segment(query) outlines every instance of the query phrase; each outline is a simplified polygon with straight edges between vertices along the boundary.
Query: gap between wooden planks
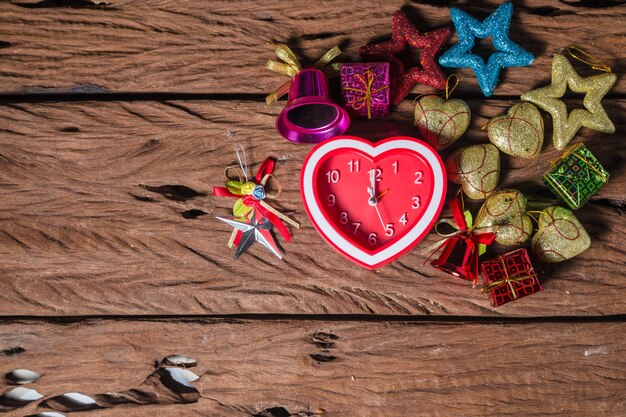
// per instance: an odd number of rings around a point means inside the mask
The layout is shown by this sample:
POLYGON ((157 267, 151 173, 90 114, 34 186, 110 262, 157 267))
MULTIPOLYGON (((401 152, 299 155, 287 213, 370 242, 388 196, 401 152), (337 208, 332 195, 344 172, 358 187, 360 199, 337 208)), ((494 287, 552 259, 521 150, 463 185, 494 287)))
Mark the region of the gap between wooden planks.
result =
MULTIPOLYGON (((377 322, 245 321, 202 320, 184 321, 104 321, 63 324, 43 322, 7 322, 0 324, 0 349, 23 348, 24 352, 3 357, 0 363, 0 373, 22 367, 42 373, 42 378, 30 386, 48 398, 68 392, 79 392, 97 398, 100 406, 109 407, 112 402, 105 399, 130 389, 136 390, 117 396, 119 402, 128 397, 133 403, 72 415, 83 416, 174 416, 211 415, 228 417, 337 416, 492 416, 496 415, 617 416, 626 414, 626 402, 624 398, 626 342, 622 336, 626 330, 626 323, 458 324, 410 324, 377 322), (144 382, 161 359, 176 352, 197 358, 198 366, 190 369, 201 377, 194 384, 200 394, 198 403, 186 403, 175 390, 171 392, 152 380, 144 382), (273 408, 277 414, 258 414, 273 408)), ((35 403, 18 411, 20 416, 45 410, 35 403)))
MULTIPOLYGON (((445 25, 452 27, 450 7, 459 7, 480 19, 485 18, 502 2, 498 0, 426 1, 404 6, 403 2, 370 2, 364 5, 347 0, 315 4, 305 0, 291 1, 288 5, 280 1, 238 1, 236 7, 228 0, 210 2, 149 0, 72 1, 64 0, 15 0, 0 3, 0 93, 104 93, 117 92, 266 93, 282 84, 286 78, 263 68, 267 59, 273 58, 273 50, 264 45, 268 42, 289 43, 307 65, 313 62, 334 45, 340 45, 346 52, 337 62, 358 60, 358 48, 368 43, 388 38, 391 31, 391 15, 401 6, 421 32, 445 25)), ((536 56, 536 62, 529 68, 511 68, 502 72, 502 81, 495 94, 499 96, 517 96, 549 80, 552 56, 573 43, 599 57, 618 71, 626 65, 626 53, 622 45, 626 6, 616 1, 614 7, 599 7, 592 2, 528 0, 514 2, 515 10, 511 27, 511 38, 536 56)), ((463 81, 456 93, 469 94, 480 92, 471 70, 459 69, 463 81)), ((610 94, 625 94, 626 82, 621 76, 610 94)), ((420 86, 415 92, 429 91, 420 86)))
MULTIPOLYGON (((595 200, 576 212, 594 240, 591 249, 575 259, 556 265, 536 265, 546 291, 496 309, 490 308, 488 298, 463 281, 450 278, 423 264, 419 249, 379 271, 367 271, 354 266, 326 245, 313 229, 302 208, 298 188, 300 167, 311 146, 291 144, 278 136, 272 125, 281 106, 266 108, 263 103, 238 101, 148 102, 98 102, 19 104, 5 105, 0 113, 0 194, 0 249, 3 260, 0 270, 0 315, 126 315, 154 314, 175 315, 198 314, 340 314, 470 316, 587 316, 625 314, 624 233, 620 208, 624 203, 623 147, 619 140, 625 129, 618 116, 626 107, 625 100, 610 100, 606 108, 618 124, 618 133, 610 136, 583 129, 575 141, 584 141, 611 173, 611 179, 595 200), (231 230, 213 217, 230 213, 231 200, 209 196, 212 186, 223 185, 223 167, 235 163, 234 144, 246 145, 249 160, 257 165, 269 154, 280 161, 276 173, 284 188, 278 206, 296 211, 295 217, 302 225, 290 244, 284 245, 285 261, 279 261, 257 246, 236 263, 226 245, 231 230)), ((552 148, 549 130, 541 157, 529 162, 504 156, 502 187, 517 187, 537 199, 557 203, 541 183, 541 176, 560 153, 552 148)), ((373 139, 399 134, 416 135, 412 122, 412 104, 406 101, 386 123, 359 121, 347 132, 373 139)), ((468 134, 457 146, 486 141, 486 133, 479 128, 488 118, 505 112, 512 103, 499 100, 469 101, 474 116, 468 134)), ((436 241, 433 235, 421 247, 436 241)))

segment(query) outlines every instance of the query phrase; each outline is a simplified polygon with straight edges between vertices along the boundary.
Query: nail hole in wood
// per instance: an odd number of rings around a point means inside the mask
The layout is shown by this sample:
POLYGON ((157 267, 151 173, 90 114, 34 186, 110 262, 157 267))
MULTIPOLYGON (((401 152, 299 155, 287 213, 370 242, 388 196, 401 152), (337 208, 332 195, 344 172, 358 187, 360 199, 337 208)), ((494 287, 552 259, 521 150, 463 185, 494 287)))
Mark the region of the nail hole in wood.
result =
POLYGON ((191 188, 183 185, 170 185, 170 184, 158 186, 152 186, 141 184, 139 186, 149 191, 160 194, 166 198, 171 200, 180 201, 185 201, 197 197, 207 195, 191 188))
POLYGON ((317 332, 312 335, 309 341, 322 349, 328 349, 337 347, 334 341, 340 338, 336 334, 321 332, 317 332))
POLYGON ((181 213, 182 217, 186 219, 194 219, 200 216, 208 214, 208 213, 198 209, 191 209, 181 213))
POLYGON ((275 407, 271 408, 268 408, 256 414, 253 414, 253 417, 289 417, 292 415, 291 414, 288 410, 283 407, 275 407))
POLYGON ((12 347, 2 350, 2 353, 7 356, 10 356, 20 354, 26 351, 27 350, 23 348, 18 346, 16 347, 12 347))
POLYGON ((338 359, 337 356, 332 355, 327 353, 321 353, 317 354, 310 354, 309 356, 317 362, 320 363, 332 362, 338 359))
POLYGON ((154 202, 155 200, 153 197, 141 195, 137 195, 135 194, 129 193, 132 197, 139 201, 146 202, 154 202))

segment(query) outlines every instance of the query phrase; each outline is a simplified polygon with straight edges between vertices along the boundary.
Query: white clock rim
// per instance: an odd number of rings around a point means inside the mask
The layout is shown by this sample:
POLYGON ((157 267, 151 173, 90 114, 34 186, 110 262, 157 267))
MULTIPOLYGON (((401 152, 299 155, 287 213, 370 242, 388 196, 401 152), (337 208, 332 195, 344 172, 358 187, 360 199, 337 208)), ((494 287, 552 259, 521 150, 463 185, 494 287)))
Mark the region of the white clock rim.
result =
POLYGON ((305 202, 313 219, 326 238, 349 256, 368 266, 373 266, 383 263, 404 251, 407 247, 419 239, 440 212, 444 190, 444 172, 441 160, 432 149, 412 138, 402 139, 393 139, 377 145, 350 138, 341 138, 326 142, 312 152, 304 168, 303 179, 302 183, 304 188, 305 202), (426 158, 433 169, 434 183, 431 202, 439 202, 439 204, 430 204, 420 220, 405 236, 387 248, 373 255, 362 250, 339 234, 326 218, 320 209, 313 188, 313 173, 321 158, 331 151, 339 148, 350 148, 359 150, 373 157, 377 156, 389 150, 406 149, 414 151, 426 158))

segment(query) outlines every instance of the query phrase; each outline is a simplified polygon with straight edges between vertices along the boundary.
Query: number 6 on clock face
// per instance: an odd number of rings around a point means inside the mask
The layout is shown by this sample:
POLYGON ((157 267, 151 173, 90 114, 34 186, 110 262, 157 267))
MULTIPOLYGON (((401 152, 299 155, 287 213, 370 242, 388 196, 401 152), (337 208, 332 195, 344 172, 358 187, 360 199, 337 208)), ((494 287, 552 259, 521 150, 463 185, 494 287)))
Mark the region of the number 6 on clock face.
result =
POLYGON ((405 137, 389 138, 374 145, 359 138, 343 136, 323 142, 313 149, 305 161, 301 176, 301 191, 306 210, 315 227, 328 242, 345 256, 357 263, 368 268, 378 267, 406 253, 427 234, 442 208, 446 185, 446 179, 443 164, 437 153, 424 143, 413 138, 405 137))

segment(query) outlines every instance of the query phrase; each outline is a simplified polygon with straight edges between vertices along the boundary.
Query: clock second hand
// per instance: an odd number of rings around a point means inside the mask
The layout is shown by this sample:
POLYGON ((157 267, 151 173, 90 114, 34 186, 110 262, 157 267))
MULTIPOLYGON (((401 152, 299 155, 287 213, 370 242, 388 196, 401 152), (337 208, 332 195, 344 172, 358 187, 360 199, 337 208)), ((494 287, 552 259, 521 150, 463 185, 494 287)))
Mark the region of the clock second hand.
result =
POLYGON ((388 188, 375 198, 378 202, 386 193, 390 191, 390 189, 388 188))

